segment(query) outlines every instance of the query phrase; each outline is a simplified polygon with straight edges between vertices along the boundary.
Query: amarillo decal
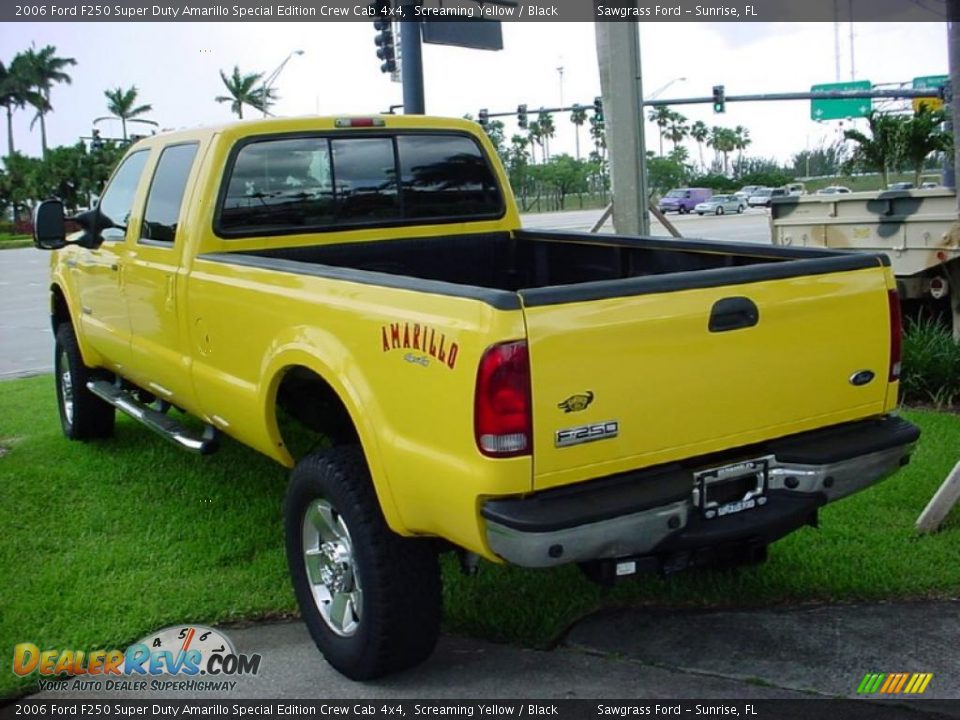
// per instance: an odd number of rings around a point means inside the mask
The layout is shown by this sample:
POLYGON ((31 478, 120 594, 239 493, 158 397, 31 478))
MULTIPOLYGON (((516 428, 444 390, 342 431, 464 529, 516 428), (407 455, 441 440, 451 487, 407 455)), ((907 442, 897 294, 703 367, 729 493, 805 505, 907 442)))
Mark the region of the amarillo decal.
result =
POLYGON ((459 350, 458 343, 448 341, 444 333, 429 326, 404 322, 385 325, 381 327, 382 351, 386 352, 399 349, 418 350, 435 358, 452 370, 455 366, 459 350))

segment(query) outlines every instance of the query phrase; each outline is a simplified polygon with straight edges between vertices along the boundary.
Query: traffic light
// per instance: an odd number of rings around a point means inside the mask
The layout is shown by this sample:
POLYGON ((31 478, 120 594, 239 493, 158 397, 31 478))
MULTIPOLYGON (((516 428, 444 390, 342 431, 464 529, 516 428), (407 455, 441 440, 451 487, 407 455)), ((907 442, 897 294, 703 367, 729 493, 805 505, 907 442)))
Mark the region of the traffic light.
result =
POLYGON ((488 110, 485 108, 479 110, 478 119, 478 123, 485 129, 487 128, 489 121, 489 117, 488 110))
POLYGON ((603 102, 602 97, 598 96, 594 100, 593 107, 594 111, 595 119, 597 123, 604 123, 604 117, 603 102))
MULTIPOLYGON (((395 43, 392 28, 392 24, 390 20, 383 17, 378 17, 374 22, 374 26, 378 33, 375 37, 375 43, 378 47, 377 52, 377 56, 382 62, 380 69, 382 73, 393 73, 397 70, 395 43)), ((383 14, 380 8, 390 6, 384 2, 375 3, 378 14, 383 14)))
POLYGON ((526 129, 528 126, 528 121, 527 104, 519 104, 517 110, 518 120, 518 124, 520 128, 526 129))
POLYGON ((713 100, 713 109, 715 113, 725 113, 725 90, 723 85, 715 85, 712 90, 713 100))

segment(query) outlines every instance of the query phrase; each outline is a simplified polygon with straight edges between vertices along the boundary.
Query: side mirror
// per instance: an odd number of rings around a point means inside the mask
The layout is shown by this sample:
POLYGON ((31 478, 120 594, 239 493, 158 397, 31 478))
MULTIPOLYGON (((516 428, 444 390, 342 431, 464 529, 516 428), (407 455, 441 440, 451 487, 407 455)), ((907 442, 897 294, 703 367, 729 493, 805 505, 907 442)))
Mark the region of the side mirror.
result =
POLYGON ((33 241, 36 248, 44 250, 54 250, 64 247, 66 242, 65 217, 61 200, 51 199, 42 201, 35 207, 33 215, 33 241))

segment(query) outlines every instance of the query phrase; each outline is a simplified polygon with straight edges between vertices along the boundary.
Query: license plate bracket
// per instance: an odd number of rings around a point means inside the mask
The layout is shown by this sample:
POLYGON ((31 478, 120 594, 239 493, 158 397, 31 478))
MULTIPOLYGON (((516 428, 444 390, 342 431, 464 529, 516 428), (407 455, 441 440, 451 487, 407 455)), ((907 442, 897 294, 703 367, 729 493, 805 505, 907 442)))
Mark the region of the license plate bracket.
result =
POLYGON ((765 504, 769 472, 773 456, 766 456, 721 466, 704 469, 694 473, 693 499, 703 518, 710 520, 757 508, 765 504))

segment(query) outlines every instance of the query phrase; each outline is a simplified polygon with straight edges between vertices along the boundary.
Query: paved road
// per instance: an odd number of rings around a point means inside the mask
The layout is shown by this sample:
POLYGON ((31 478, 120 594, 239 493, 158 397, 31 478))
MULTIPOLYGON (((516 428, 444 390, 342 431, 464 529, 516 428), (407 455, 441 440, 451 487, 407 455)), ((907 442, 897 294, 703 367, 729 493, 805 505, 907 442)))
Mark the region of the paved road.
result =
MULTIPOLYGON (((52 371, 52 339, 49 326, 48 299, 46 288, 48 254, 31 248, 0 250, 0 333, 0 378, 52 371)), ((768 214, 762 210, 750 210, 741 215, 713 216, 671 215, 670 219, 686 237, 733 240, 763 243, 769 242, 768 214)), ((556 213, 530 214, 523 216, 524 226, 571 230, 588 230, 601 213, 599 209, 556 213)), ((669 235, 661 225, 655 225, 652 232, 657 235, 669 235)), ((603 231, 613 231, 608 221, 603 231)))
MULTIPOLYGON (((769 212, 762 209, 752 209, 740 215, 711 216, 683 215, 670 214, 668 218, 685 237, 706 239, 733 240, 747 242, 770 243, 769 212)), ((558 213, 527 214, 521 217, 526 228, 538 227, 568 230, 588 230, 601 215, 602 210, 576 210, 558 213)), ((650 231, 653 235, 668 236, 667 230, 655 221, 650 231)), ((609 220, 602 229, 603 232, 613 232, 609 220)))
POLYGON ((0 349, 0 379, 17 375, 52 370, 52 339, 49 320, 49 304, 47 288, 47 273, 49 254, 30 248, 0 250, 0 349))
MULTIPOLYGON (((262 654, 261 674, 240 679, 234 692, 188 691, 183 698, 436 698, 650 698, 777 698, 856 697, 856 688, 867 672, 933 672, 924 700, 960 698, 960 665, 957 660, 960 635, 960 601, 720 612, 645 610, 622 610, 590 616, 573 627, 561 644, 551 651, 538 651, 449 636, 442 637, 436 652, 423 666, 383 680, 360 684, 345 680, 322 661, 301 622, 269 623, 227 631, 240 652, 262 654)), ((906 716, 924 720, 936 712, 960 719, 960 702, 946 707, 924 703, 906 716)), ((38 697, 130 697, 121 691, 113 693, 45 692, 38 697)), ((869 718, 900 717, 873 705, 869 718)), ((170 693, 146 692, 135 697, 169 697, 170 693)))

